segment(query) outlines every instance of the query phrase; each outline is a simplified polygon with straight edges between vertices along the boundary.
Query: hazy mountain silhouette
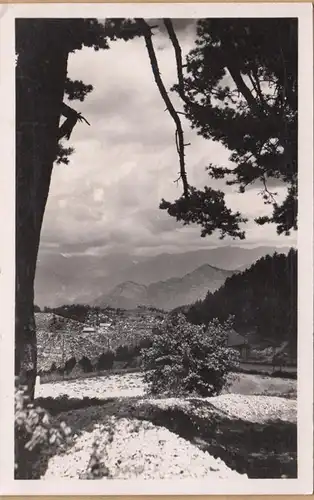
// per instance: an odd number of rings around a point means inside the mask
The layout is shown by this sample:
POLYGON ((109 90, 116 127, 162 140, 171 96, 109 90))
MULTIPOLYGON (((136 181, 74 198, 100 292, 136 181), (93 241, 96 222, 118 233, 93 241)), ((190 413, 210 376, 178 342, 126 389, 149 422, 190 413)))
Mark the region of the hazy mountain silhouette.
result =
POLYGON ((118 285, 108 294, 104 294, 95 301, 94 305, 103 307, 108 306, 119 308, 133 309, 139 305, 151 306, 166 310, 170 310, 178 306, 192 303, 199 299, 203 299, 208 291, 215 291, 223 285, 227 277, 232 275, 233 271, 222 270, 206 264, 204 264, 181 278, 173 277, 167 280, 153 283, 147 286, 128 281, 118 285))
POLYGON ((94 303, 97 298, 110 292, 121 283, 128 282, 139 283, 146 286, 173 278, 181 278, 196 269, 205 264, 221 269, 227 270, 244 269, 266 254, 272 254, 276 251, 283 253, 288 253, 289 247, 273 247, 263 246, 252 248, 247 248, 236 246, 221 247, 171 254, 165 253, 150 257, 118 253, 104 256, 78 255, 68 255, 53 253, 41 252, 37 267, 35 288, 36 296, 35 300, 38 305, 56 306, 68 303, 94 303))

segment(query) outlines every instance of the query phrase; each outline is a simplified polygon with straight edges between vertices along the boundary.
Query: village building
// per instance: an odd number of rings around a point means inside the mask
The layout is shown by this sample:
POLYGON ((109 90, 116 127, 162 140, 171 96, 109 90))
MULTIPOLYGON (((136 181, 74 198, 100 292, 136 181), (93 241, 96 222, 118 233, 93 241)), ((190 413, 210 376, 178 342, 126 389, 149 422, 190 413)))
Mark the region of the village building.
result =
POLYGON ((94 334, 96 331, 94 327, 89 326, 85 326, 82 331, 82 335, 85 337, 89 336, 90 334, 94 334))
POLYGON ((111 326, 111 322, 102 322, 99 324, 99 328, 101 329, 105 329, 110 327, 111 326))

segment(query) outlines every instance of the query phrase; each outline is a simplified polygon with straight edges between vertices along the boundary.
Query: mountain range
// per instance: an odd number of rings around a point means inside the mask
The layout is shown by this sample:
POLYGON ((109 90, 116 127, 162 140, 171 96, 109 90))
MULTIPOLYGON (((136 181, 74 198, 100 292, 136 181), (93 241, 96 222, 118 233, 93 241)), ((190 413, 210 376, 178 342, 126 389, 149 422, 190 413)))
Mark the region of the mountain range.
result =
POLYGON ((158 281, 147 286, 129 281, 118 285, 108 294, 104 294, 95 301, 94 305, 102 307, 110 306, 114 308, 133 309, 140 305, 150 306, 165 310, 169 310, 182 305, 190 304, 199 299, 204 299, 208 291, 214 292, 225 282, 226 278, 234 274, 234 271, 222 270, 206 264, 179 278, 174 277, 164 281, 158 281))
POLYGON ((104 256, 80 255, 68 255, 57 253, 40 252, 37 266, 35 286, 35 301, 40 307, 47 306, 54 307, 65 304, 78 303, 96 304, 106 301, 117 303, 117 297, 127 305, 137 300, 152 301, 156 304, 172 304, 179 301, 173 296, 174 293, 191 303, 198 294, 196 288, 202 296, 204 290, 210 290, 221 286, 228 275, 228 271, 243 270, 264 255, 276 252, 288 254, 289 247, 279 247, 261 246, 253 248, 248 248, 236 246, 219 247, 172 254, 165 253, 154 256, 141 256, 126 254, 113 254, 104 256))

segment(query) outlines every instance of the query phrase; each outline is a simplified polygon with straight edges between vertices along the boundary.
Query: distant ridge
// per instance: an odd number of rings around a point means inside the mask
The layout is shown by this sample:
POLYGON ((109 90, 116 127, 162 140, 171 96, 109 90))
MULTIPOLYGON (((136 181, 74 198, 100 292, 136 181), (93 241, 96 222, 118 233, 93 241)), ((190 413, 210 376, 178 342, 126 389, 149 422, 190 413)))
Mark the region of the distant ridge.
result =
POLYGON ((271 255, 275 252, 287 254, 291 247, 260 246, 249 248, 237 246, 224 246, 178 253, 164 253, 153 256, 136 256, 129 254, 115 254, 104 256, 78 255, 66 256, 56 253, 40 252, 36 273, 35 291, 36 291, 35 301, 40 307, 47 306, 54 307, 66 304, 82 303, 93 304, 100 297, 110 294, 113 289, 121 283, 130 282, 147 286, 159 282, 165 282, 173 278, 181 278, 205 264, 222 271, 242 271, 263 256, 271 255))
POLYGON ((223 285, 226 279, 234 274, 234 271, 224 270, 204 263, 203 265, 186 274, 182 278, 174 277, 167 280, 155 282, 147 286, 129 281, 118 285, 108 293, 100 296, 94 303, 95 306, 104 307, 108 306, 118 308, 132 309, 140 305, 152 306, 158 308, 166 310, 170 310, 179 306, 192 303, 199 299, 203 299, 208 291, 215 291, 223 285))

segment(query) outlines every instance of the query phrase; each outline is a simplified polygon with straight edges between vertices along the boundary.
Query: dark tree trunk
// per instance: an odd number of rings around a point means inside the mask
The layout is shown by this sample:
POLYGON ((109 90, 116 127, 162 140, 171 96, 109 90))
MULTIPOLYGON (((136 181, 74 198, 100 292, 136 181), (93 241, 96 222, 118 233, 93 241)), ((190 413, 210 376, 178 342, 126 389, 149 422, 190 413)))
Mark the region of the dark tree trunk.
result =
POLYGON ((20 382, 28 386, 28 392, 33 398, 37 368, 37 356, 36 329, 34 315, 34 282, 41 228, 50 185, 52 169, 56 155, 58 130, 67 69, 68 52, 65 37, 58 33, 58 26, 55 21, 20 19, 16 21, 16 48, 18 55, 16 71, 16 300, 15 315, 16 319, 15 340, 15 374, 20 377, 20 382))

